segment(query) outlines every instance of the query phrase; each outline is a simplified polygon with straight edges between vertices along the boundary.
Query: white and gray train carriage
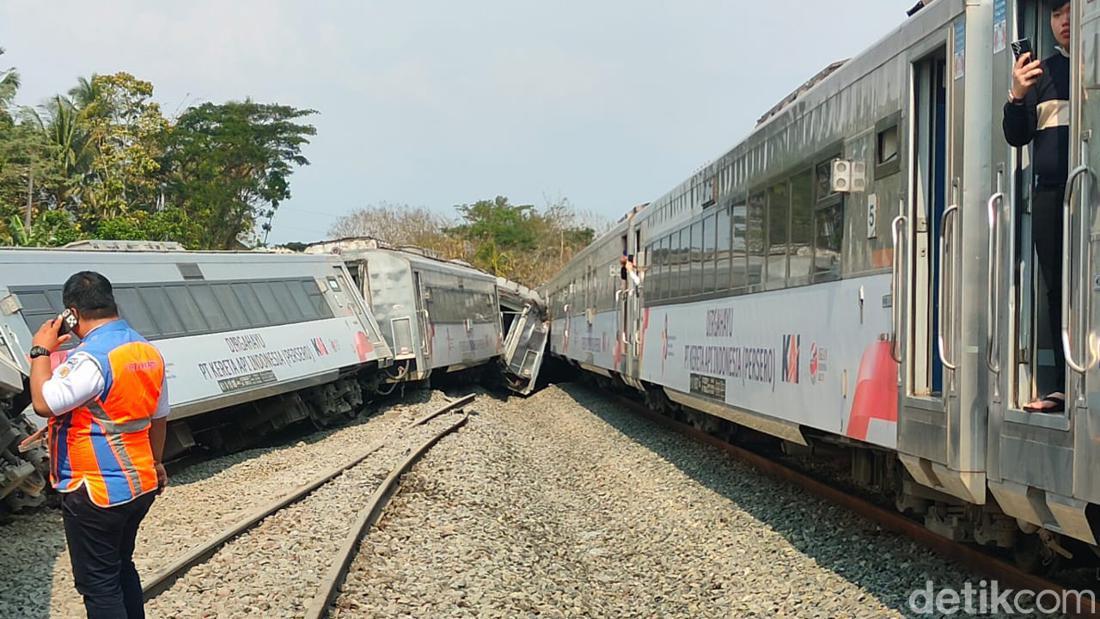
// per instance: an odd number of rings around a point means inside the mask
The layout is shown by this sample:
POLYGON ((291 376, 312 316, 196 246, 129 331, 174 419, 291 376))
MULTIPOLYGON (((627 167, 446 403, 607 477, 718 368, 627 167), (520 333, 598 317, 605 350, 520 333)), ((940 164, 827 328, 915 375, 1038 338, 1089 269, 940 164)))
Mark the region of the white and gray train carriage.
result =
POLYGON ((1013 57, 1007 42, 1028 35, 1043 56, 1053 52, 1047 10, 1036 0, 936 0, 864 53, 825 71, 763 117, 749 137, 662 197, 637 210, 569 263, 545 290, 551 310, 551 353, 585 369, 645 391, 650 402, 666 409, 687 409, 704 424, 720 418, 800 444, 826 442, 849 448, 854 476, 864 484, 893 492, 900 508, 922 516, 928 526, 950 537, 1015 549, 1031 567, 1059 558, 1096 559, 1100 490, 1100 303, 1095 303, 1100 252, 1094 251, 1100 155, 1094 133, 1100 126, 1100 5, 1073 2, 1072 171, 1066 203, 1064 333, 1046 334, 1029 237, 1030 152, 1006 145, 999 125, 1013 57), (1047 390, 1053 338, 1065 338, 1069 403, 1063 414, 1024 413, 1022 405, 1047 390), (645 279, 638 287, 620 282, 616 260, 624 252, 636 254, 645 279))
MULTIPOLYGON (((122 317, 160 349, 166 361, 170 395, 169 452, 179 452, 198 443, 221 447, 300 420, 312 419, 321 426, 360 412, 365 390, 373 388, 378 372, 369 370, 392 363, 391 352, 341 261, 335 257, 253 252, 186 252, 169 243, 166 250, 96 251, 94 247, 146 248, 146 243, 107 242, 86 245, 94 249, 28 250, 0 249, 0 358, 27 374, 30 339, 41 323, 62 313, 61 285, 74 271, 97 270, 111 280, 122 317), (206 414, 227 409, 226 414, 206 414)), ((33 500, 32 494, 5 486, 11 502, 33 500)), ((41 481, 23 477, 22 490, 41 489, 41 481)))
POLYGON ((390 383, 428 379, 434 372, 447 373, 486 365, 500 357, 503 343, 501 316, 495 278, 464 264, 436 259, 411 250, 385 248, 374 240, 349 240, 321 243, 306 250, 318 252, 338 251, 381 327, 381 331, 394 354, 394 366, 384 375, 390 383))

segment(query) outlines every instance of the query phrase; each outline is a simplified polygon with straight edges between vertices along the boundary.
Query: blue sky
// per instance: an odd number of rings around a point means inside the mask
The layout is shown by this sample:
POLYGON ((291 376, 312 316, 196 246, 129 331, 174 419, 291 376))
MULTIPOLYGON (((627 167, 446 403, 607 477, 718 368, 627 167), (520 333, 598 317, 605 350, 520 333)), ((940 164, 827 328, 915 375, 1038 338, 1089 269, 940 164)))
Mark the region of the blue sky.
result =
POLYGON ((313 164, 294 173, 291 198, 277 214, 271 242, 322 239, 337 216, 376 202, 407 203, 451 214, 454 205, 505 194, 515 203, 541 204, 565 197, 577 208, 615 220, 631 206, 655 198, 742 138, 762 113, 829 62, 857 54, 901 22, 910 0, 795 1, 555 1, 292 2, 288 0, 181 1, 107 0, 100 2, 5 0, 0 6, 0 45, 7 50, 0 65, 17 67, 23 77, 20 104, 36 104, 71 87, 79 76, 125 70, 154 83, 162 110, 170 117, 192 103, 246 98, 316 109, 317 136, 304 152, 313 164))

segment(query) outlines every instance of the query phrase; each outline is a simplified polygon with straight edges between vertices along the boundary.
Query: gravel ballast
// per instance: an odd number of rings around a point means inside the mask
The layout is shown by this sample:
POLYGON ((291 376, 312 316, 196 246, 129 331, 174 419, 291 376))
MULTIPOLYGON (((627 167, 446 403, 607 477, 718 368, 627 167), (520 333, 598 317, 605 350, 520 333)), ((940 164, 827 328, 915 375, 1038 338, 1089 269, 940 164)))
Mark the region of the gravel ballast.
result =
POLYGON ((689 617, 774 616, 907 616, 909 594, 931 580, 940 587, 979 581, 904 538, 887 533, 841 509, 805 495, 796 487, 774 481, 716 451, 664 430, 583 388, 566 385, 547 389, 527 398, 503 402, 481 397, 472 408, 479 413, 464 430, 437 446, 407 475, 376 528, 366 538, 333 611, 335 617, 390 616, 590 616, 689 617))
MULTIPOLYGON (((169 488, 156 499, 139 532, 134 558, 140 572, 146 575, 241 519, 246 514, 289 492, 292 488, 323 473, 394 430, 446 401, 442 392, 411 391, 404 403, 385 405, 379 414, 359 418, 346 427, 313 434, 293 444, 249 450, 200 462, 172 475, 169 488)), ((0 617, 83 617, 83 603, 74 588, 59 509, 42 509, 16 515, 11 523, 0 526, 6 541, 0 548, 0 617)), ((201 610, 195 608, 187 616, 202 616, 201 610)))
MULTIPOLYGON (((909 594, 931 580, 938 589, 980 581, 913 543, 846 512, 633 414, 595 391, 569 384, 547 388, 525 399, 481 395, 466 410, 474 413, 466 427, 443 439, 405 476, 377 526, 367 533, 331 615, 338 617, 737 617, 741 616, 870 617, 909 615, 909 594)), ((149 617, 295 617, 309 603, 358 509, 403 453, 454 418, 447 415, 404 437, 347 474, 237 538, 146 606, 149 617)), ((374 443, 444 402, 441 392, 422 393, 419 399, 341 429, 318 433, 296 444, 244 452, 195 465, 176 475, 143 524, 135 558, 145 575, 257 508, 374 443)), ((10 543, 0 548, 0 617, 82 617, 83 606, 73 587, 57 510, 41 510, 19 516, 3 530, 10 543)))

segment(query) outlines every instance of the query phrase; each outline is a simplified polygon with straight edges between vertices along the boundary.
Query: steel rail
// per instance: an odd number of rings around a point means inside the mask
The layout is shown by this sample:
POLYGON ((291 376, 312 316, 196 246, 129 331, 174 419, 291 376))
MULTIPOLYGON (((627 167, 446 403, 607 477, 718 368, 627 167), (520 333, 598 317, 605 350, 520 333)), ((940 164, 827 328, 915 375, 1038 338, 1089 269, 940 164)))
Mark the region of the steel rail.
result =
POLYGON ((465 425, 470 415, 464 415, 449 426, 429 438, 407 456, 403 462, 393 469, 371 496, 366 506, 359 513, 354 524, 342 543, 340 553, 337 560, 326 573, 319 591, 306 609, 304 616, 307 619, 322 619, 328 616, 328 609, 336 600, 361 541, 367 532, 379 519, 385 506, 396 490, 400 478, 426 453, 440 440, 465 425))
POLYGON ((251 529, 266 518, 283 509, 304 499, 325 484, 358 465, 390 442, 398 433, 419 426, 436 417, 452 411, 460 411, 476 397, 472 394, 446 403, 436 410, 405 426, 396 429, 349 460, 329 470, 291 492, 255 510, 196 547, 176 557, 150 576, 142 578, 144 600, 147 602, 166 590, 191 568, 204 562, 216 553, 222 546, 251 529))
MULTIPOLYGON (((975 547, 959 543, 935 533, 900 513, 877 505, 813 478, 793 468, 747 449, 732 444, 689 425, 677 421, 653 411, 641 403, 618 395, 617 400, 651 421, 682 434, 696 441, 718 449, 769 476, 795 485, 827 501, 853 512, 885 529, 905 536, 946 558, 974 571, 1002 581, 1017 589, 1025 589, 1036 592, 1047 590, 1055 591, 1061 598, 1065 588, 1040 576, 1028 573, 975 547)), ((1095 608, 1087 597, 1082 596, 1082 613, 1064 613, 1071 617, 1100 617, 1100 608, 1095 608)))

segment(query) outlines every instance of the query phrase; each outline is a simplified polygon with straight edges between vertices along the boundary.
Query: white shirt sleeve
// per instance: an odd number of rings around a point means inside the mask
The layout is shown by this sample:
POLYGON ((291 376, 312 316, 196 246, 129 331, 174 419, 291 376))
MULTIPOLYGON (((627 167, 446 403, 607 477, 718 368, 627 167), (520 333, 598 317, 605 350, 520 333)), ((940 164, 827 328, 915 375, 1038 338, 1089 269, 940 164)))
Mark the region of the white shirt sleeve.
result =
POLYGON ((43 398, 54 415, 61 415, 69 412, 101 394, 106 383, 102 371, 93 356, 83 352, 75 352, 62 364, 55 369, 50 379, 43 384, 43 398))
POLYGON ((639 286, 641 285, 641 281, 638 275, 635 270, 628 270, 628 274, 635 287, 639 286))
POLYGON ((158 401, 157 406, 152 417, 154 419, 162 419, 167 417, 170 413, 170 403, 168 391, 168 381, 167 372, 165 372, 158 401))

